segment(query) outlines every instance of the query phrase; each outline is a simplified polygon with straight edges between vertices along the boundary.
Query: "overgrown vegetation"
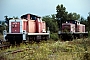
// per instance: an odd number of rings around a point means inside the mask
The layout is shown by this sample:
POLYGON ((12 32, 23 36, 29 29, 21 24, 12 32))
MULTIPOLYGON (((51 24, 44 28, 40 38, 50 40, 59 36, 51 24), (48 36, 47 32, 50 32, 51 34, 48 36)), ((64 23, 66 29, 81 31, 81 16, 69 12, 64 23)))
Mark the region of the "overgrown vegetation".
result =
POLYGON ((56 41, 59 40, 58 34, 56 33, 51 33, 50 35, 50 39, 52 39, 56 41))
POLYGON ((2 24, 0 26, 0 34, 3 34, 3 30, 5 30, 5 24, 4 23, 6 22, 2 21, 2 24))
POLYGON ((19 46, 13 46, 15 47, 9 46, 11 47, 5 50, 3 49, 4 50, 0 50, 0 58, 7 60, 19 60, 17 59, 22 60, 90 60, 90 39, 85 39, 83 42, 83 39, 78 39, 80 40, 68 41, 64 42, 60 42, 58 39, 58 41, 50 40, 46 41, 42 41, 39 43, 35 43, 35 42, 31 44, 26 43, 28 44, 22 44, 19 46), (88 50, 85 49, 86 47, 87 49, 88 50))

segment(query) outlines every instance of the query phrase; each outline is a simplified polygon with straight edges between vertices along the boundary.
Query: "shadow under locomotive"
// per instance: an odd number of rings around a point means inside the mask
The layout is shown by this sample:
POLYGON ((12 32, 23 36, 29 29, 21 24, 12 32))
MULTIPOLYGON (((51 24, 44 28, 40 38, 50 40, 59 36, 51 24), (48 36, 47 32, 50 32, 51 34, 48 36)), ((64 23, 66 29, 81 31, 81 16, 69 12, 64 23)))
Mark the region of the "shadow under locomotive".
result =
POLYGON ((65 41, 72 41, 74 39, 87 38, 88 36, 88 32, 86 33, 64 33, 58 34, 59 38, 60 38, 65 41))

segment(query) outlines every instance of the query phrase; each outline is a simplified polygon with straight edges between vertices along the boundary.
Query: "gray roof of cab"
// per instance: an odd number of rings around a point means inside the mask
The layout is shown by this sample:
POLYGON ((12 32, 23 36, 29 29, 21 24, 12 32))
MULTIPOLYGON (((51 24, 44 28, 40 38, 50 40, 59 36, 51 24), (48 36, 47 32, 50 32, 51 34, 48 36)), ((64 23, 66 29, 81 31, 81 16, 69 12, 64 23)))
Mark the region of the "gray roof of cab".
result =
POLYGON ((36 17, 41 18, 40 16, 28 13, 29 14, 26 14, 22 15, 22 16, 30 14, 31 15, 36 17))

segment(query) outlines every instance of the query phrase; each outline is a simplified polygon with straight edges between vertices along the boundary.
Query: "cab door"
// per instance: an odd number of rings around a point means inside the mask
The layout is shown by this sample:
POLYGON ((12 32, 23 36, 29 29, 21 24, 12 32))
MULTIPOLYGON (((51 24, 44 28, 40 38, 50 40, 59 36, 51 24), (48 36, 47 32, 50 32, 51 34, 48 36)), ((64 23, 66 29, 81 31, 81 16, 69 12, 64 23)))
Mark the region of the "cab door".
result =
POLYGON ((11 33, 20 33, 20 22, 11 22, 11 33))

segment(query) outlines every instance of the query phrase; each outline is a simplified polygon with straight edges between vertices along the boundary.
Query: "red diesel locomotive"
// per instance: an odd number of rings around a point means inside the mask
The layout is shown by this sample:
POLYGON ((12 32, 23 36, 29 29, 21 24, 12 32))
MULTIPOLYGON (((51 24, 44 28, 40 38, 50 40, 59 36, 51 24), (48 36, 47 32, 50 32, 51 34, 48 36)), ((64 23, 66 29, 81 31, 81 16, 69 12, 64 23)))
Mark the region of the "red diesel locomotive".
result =
POLYGON ((85 25, 80 23, 78 20, 67 20, 66 23, 62 23, 62 27, 61 31, 58 32, 59 37, 65 40, 72 40, 74 38, 78 38, 87 37, 88 36, 88 32, 85 31, 85 25))
POLYGON ((41 39, 46 39, 44 40, 48 39, 49 35, 49 31, 46 31, 46 25, 45 21, 42 21, 41 17, 31 14, 24 14, 26 15, 22 15, 20 19, 15 19, 9 20, 9 33, 6 33, 6 31, 4 31, 5 35, 4 33, 5 40, 11 42, 9 43, 14 44, 16 42, 17 43, 21 43, 22 41, 26 41, 28 38, 29 41, 33 40, 37 41, 41 39))

